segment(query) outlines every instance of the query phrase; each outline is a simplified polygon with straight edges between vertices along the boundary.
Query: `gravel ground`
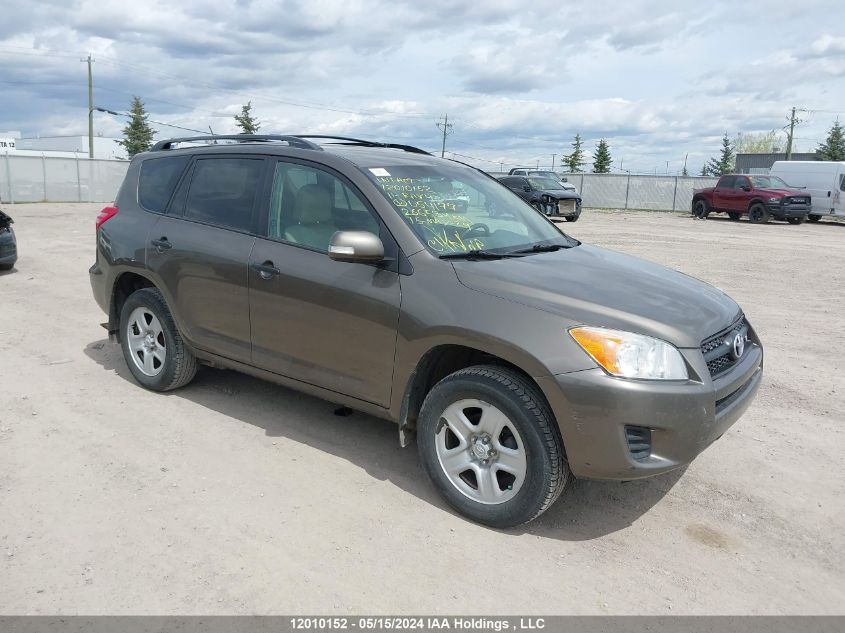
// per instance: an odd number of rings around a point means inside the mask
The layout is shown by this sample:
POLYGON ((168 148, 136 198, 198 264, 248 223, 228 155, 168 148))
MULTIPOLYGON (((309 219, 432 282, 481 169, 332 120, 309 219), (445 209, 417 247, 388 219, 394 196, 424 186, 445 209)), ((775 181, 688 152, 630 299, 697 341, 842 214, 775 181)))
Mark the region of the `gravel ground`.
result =
POLYGON ((132 381, 117 346, 107 341, 86 275, 93 253, 93 220, 101 205, 37 204, 6 207, 15 220, 21 256, 16 269, 0 279, 0 614, 434 613, 439 614, 776 614, 845 613, 845 503, 845 362, 845 223, 751 225, 715 219, 698 223, 681 214, 586 211, 578 223, 564 226, 574 237, 660 262, 718 285, 740 302, 767 347, 766 374, 758 398, 745 417, 685 470, 645 481, 624 484, 576 481, 541 519, 520 529, 498 531, 472 524, 447 509, 426 480, 413 448, 400 450, 394 425, 365 415, 335 416, 331 404, 233 372, 205 369, 189 387, 164 396, 145 391, 132 381))

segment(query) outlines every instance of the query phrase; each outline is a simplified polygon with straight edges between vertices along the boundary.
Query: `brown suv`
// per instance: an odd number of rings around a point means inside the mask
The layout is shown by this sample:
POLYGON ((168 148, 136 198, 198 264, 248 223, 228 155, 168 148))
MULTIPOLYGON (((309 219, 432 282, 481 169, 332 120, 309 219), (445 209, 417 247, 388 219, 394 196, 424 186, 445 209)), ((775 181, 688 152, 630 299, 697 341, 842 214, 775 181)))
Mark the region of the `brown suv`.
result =
POLYGON ((103 210, 97 220, 97 253, 90 275, 95 298, 108 316, 107 329, 120 341, 128 367, 140 384, 161 392, 188 384, 200 363, 237 369, 398 423, 403 446, 416 434, 421 461, 445 500, 470 518, 495 526, 512 526, 538 516, 559 496, 570 476, 624 480, 660 474, 689 462, 734 423, 751 403, 761 381, 763 354, 760 342, 738 305, 721 291, 692 278, 639 259, 579 243, 483 171, 406 146, 315 136, 238 136, 167 140, 133 159, 114 206, 103 210))

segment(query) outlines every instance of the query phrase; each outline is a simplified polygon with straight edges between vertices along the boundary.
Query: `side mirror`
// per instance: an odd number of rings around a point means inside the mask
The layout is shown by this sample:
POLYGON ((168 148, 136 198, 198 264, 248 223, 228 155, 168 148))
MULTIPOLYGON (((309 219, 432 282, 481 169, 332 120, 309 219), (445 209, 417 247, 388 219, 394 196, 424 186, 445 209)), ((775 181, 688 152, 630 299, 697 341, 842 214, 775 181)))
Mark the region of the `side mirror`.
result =
POLYGON ((746 192, 750 192, 751 191, 751 187, 747 185, 746 185, 742 187, 742 190, 746 192))
POLYGON ((338 231, 332 235, 328 249, 328 256, 333 260, 347 262, 379 262, 384 260, 384 246, 379 237, 372 233, 365 231, 338 231))

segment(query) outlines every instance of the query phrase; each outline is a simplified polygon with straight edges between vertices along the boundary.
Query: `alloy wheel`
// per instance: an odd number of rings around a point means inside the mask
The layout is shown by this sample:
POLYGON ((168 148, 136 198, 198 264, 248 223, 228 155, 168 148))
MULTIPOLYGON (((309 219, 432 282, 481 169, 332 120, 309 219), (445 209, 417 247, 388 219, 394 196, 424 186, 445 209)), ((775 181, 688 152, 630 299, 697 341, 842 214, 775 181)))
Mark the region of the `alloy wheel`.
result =
POLYGON ((442 414, 436 433, 435 444, 439 463, 451 484, 463 494, 474 501, 490 505, 503 503, 513 498, 524 483, 527 471, 527 460, 525 446, 514 423, 498 408, 486 402, 475 399, 466 399, 455 402, 446 408, 442 414))
POLYGON ((129 315, 126 334, 128 346, 131 352, 131 357, 137 369, 147 376, 153 377, 157 375, 163 370, 166 357, 166 340, 162 326, 158 318, 148 309, 144 307, 138 307, 129 315))

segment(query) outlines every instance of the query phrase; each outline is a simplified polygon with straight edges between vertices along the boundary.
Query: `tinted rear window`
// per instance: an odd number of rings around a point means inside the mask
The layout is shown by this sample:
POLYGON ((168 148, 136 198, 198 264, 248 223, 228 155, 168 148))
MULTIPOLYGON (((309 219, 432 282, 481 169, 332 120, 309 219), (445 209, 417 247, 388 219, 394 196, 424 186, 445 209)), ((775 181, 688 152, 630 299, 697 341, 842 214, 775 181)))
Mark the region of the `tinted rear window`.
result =
POLYGON ((139 201, 143 208, 158 213, 163 213, 185 167, 189 160, 189 156, 172 156, 145 160, 141 166, 138 191, 139 201))
POLYGON ((187 199, 185 217, 220 226, 245 231, 252 230, 252 213, 264 164, 263 159, 241 158, 209 158, 196 161, 187 199))

